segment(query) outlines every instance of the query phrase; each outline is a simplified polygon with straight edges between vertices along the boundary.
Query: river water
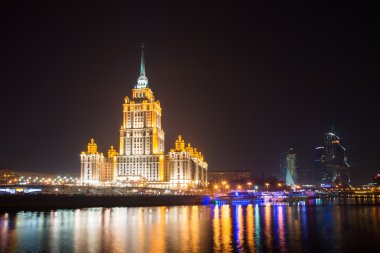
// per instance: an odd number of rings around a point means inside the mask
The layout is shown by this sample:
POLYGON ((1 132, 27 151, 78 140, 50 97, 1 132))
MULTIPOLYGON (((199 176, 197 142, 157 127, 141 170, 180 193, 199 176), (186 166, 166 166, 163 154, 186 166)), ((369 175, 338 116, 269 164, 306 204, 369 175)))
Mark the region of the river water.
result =
POLYGON ((342 252, 380 252, 380 206, 376 205, 323 203, 313 202, 290 206, 282 205, 244 205, 148 207, 92 208, 46 211, 30 211, 8 212, 0 211, 0 252, 182 252, 342 252))

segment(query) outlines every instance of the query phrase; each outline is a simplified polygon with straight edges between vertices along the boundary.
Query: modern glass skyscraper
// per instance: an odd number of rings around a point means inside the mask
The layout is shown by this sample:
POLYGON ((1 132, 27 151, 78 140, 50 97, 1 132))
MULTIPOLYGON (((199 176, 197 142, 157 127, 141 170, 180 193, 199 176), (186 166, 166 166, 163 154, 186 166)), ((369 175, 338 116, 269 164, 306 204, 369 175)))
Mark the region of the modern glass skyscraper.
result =
POLYGON ((345 150, 346 150, 340 143, 340 138, 332 131, 325 134, 324 147, 316 147, 316 158, 315 163, 317 171, 317 175, 319 176, 319 183, 327 185, 350 185, 349 167, 345 150))
POLYGON ((325 163, 324 162, 324 158, 325 150, 324 146, 320 146, 315 148, 315 158, 314 162, 315 166, 315 172, 316 180, 313 182, 320 184, 327 185, 331 185, 332 179, 332 174, 329 173, 326 169, 325 163))
POLYGON ((287 186, 293 186, 298 183, 297 162, 297 156, 293 148, 291 148, 286 152, 282 153, 280 157, 280 166, 281 176, 284 180, 287 186))

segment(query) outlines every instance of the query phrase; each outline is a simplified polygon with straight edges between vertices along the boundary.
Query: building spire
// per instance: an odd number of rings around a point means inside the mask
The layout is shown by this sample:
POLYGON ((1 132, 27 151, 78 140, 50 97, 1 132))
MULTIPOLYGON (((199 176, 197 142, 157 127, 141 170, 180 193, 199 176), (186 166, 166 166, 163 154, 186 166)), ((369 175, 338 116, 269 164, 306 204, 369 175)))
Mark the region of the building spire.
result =
POLYGON ((140 76, 145 76, 145 69, 144 54, 144 43, 142 43, 141 48, 141 59, 140 72, 140 76))
POLYGON ((148 85, 148 80, 146 76, 145 69, 144 52, 144 43, 142 43, 141 48, 141 56, 140 71, 140 75, 137 82, 136 88, 146 88, 148 85))

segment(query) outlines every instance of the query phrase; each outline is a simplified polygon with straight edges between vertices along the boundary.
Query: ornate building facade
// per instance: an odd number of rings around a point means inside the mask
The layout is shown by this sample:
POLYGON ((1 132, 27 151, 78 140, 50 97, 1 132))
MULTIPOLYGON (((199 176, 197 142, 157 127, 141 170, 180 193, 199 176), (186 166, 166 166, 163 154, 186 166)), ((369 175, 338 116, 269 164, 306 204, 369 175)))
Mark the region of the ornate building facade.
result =
POLYGON ((208 164, 204 160, 203 156, 197 149, 192 147, 190 143, 186 146, 184 141, 180 135, 175 142, 175 148, 170 150, 166 157, 167 165, 167 174, 169 183, 172 188, 186 188, 190 187, 194 188, 205 187, 207 186, 207 174, 208 164))
POLYGON ((104 169, 105 163, 105 159, 102 153, 97 152, 97 145, 94 141, 94 139, 91 139, 90 142, 87 147, 87 152, 83 151, 80 155, 81 163, 81 182, 85 184, 97 184, 100 182, 101 178, 101 174, 104 169))
POLYGON ((104 157, 103 153, 99 153, 97 149, 97 145, 92 137, 87 147, 87 152, 83 151, 80 155, 81 165, 81 176, 80 176, 82 184, 98 184, 102 182, 109 182, 113 181, 114 175, 114 158, 117 154, 116 149, 115 151, 112 145, 108 152, 108 158, 104 157))
POLYGON ((188 144, 187 148, 180 136, 176 142, 175 149, 171 149, 169 153, 165 155, 165 135, 161 123, 162 111, 159 100, 156 99, 148 84, 148 79, 145 72, 144 53, 142 49, 140 73, 137 83, 132 90, 132 95, 130 99, 127 95, 124 99, 123 110, 123 121, 120 130, 120 148, 118 153, 111 146, 106 159, 101 153, 97 153, 97 147, 92 138, 87 152, 82 152, 81 157, 81 182, 84 184, 92 184, 102 182, 107 182, 124 184, 130 184, 137 182, 154 187, 187 189, 188 188, 205 187, 207 184, 207 165, 202 154, 188 144), (93 144, 96 147, 94 152, 93 144))

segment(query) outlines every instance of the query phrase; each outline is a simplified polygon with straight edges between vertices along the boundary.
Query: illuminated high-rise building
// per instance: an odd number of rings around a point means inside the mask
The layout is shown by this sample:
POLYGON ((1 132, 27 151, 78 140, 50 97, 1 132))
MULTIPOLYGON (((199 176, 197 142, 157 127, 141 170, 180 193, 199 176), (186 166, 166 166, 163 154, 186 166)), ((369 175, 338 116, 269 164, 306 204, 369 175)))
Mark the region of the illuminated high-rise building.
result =
POLYGON ((328 171, 332 171, 332 181, 334 184, 345 185, 349 185, 350 183, 349 170, 349 166, 347 160, 345 149, 340 143, 340 138, 331 132, 326 134, 325 143, 325 154, 324 161, 328 171))
POLYGON ((287 186, 295 186, 298 182, 297 160, 297 156, 293 148, 291 148, 286 152, 282 153, 280 157, 280 169, 282 176, 281 176, 284 180, 287 186))
POLYGON ((319 147, 315 149, 317 154, 316 161, 317 175, 319 175, 319 182, 323 185, 350 185, 349 167, 346 154, 345 149, 340 143, 340 139, 332 130, 325 134, 324 147, 319 147))
POLYGON ((145 72, 144 54, 142 50, 140 70, 140 75, 135 86, 132 90, 132 98, 125 97, 123 108, 123 122, 120 131, 120 151, 116 158, 115 179, 122 181, 133 181, 141 179, 145 179, 150 182, 155 181, 164 181, 164 144, 165 134, 161 125, 161 115, 162 111, 159 101, 155 99, 153 93, 148 84, 148 79, 145 72))
POLYGON ((332 179, 332 175, 329 174, 324 164, 324 154, 325 150, 324 146, 319 146, 315 148, 315 156, 314 165, 315 169, 314 172, 316 180, 313 181, 316 182, 316 183, 325 185, 326 184, 331 184, 332 179))
POLYGON ((97 152, 97 145, 94 152, 92 147, 91 151, 81 153, 81 177, 83 183, 88 183, 109 182, 112 184, 119 184, 123 185, 134 184, 165 188, 177 188, 186 189, 206 186, 207 182, 207 164, 204 160, 204 156, 189 144, 186 148, 184 142, 180 137, 176 144, 176 148, 172 150, 165 156, 165 135, 161 123, 162 111, 159 100, 156 99, 149 85, 148 79, 146 75, 144 57, 143 47, 142 50, 140 72, 137 83, 132 90, 132 98, 125 96, 123 107, 123 119, 120 131, 120 146, 118 152, 111 146, 106 159, 102 154, 97 152), (84 169, 88 167, 94 169, 89 172, 84 169))

